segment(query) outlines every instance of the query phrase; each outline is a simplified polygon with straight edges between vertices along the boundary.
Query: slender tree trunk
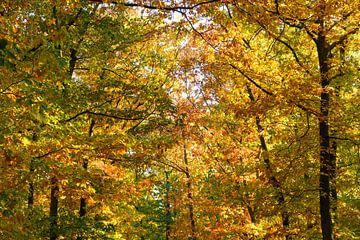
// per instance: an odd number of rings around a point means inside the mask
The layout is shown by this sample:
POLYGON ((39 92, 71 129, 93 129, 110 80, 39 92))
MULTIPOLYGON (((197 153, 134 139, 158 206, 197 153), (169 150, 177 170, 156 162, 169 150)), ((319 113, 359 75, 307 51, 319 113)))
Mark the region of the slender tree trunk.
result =
MULTIPOLYGON (((83 198, 83 196, 80 200, 79 216, 80 218, 85 216, 86 214, 86 198, 83 198)), ((85 166, 85 163, 84 164, 85 166)))
POLYGON ((185 136, 183 131, 183 138, 184 142, 183 147, 183 158, 185 166, 185 173, 187 180, 186 186, 188 191, 187 196, 189 201, 188 206, 189 213, 189 217, 191 228, 191 237, 188 239, 195 240, 196 240, 196 228, 194 216, 193 196, 192 193, 192 182, 190 173, 188 165, 188 161, 187 150, 185 140, 185 136))
MULTIPOLYGON (((249 202, 250 196, 247 192, 245 196, 245 200, 244 202, 248 211, 249 217, 250 215, 251 223, 256 224, 257 224, 256 206, 255 206, 249 202)), ((239 181, 237 181, 236 186, 237 186, 236 189, 238 191, 240 191, 241 187, 241 185, 239 181)), ((245 187, 246 188, 248 187, 247 182, 244 178, 241 182, 245 187)), ((243 163, 243 159, 241 156, 240 161, 242 165, 243 163)))
POLYGON ((58 192, 59 194, 58 180, 56 176, 52 176, 54 177, 51 177, 51 184, 50 203, 50 240, 56 240, 58 236, 57 226, 58 210, 58 192))
MULTIPOLYGON (((79 214, 80 219, 82 219, 86 214, 86 199, 87 198, 81 197, 80 201, 79 214)), ((78 238, 77 236, 77 240, 82 240, 83 238, 82 230, 80 228, 80 232, 78 238)), ((87 160, 84 160, 83 166, 85 170, 86 168, 87 170, 87 160)))
MULTIPOLYGON (((260 134, 259 138, 260 138, 261 147, 264 153, 263 161, 264 161, 267 177, 269 179, 270 183, 275 190, 276 192, 277 197, 277 201, 279 205, 282 219, 282 224, 285 230, 289 230, 290 224, 290 217, 286 209, 286 207, 285 198, 281 188, 281 184, 280 183, 273 172, 269 156, 267 145, 264 137, 262 133, 263 133, 264 130, 261 124, 260 119, 259 117, 256 117, 256 122, 259 134, 260 134)), ((292 240, 291 236, 286 233, 285 239, 288 240, 292 240)))
MULTIPOLYGON (((257 224, 256 207, 257 206, 252 206, 251 202, 250 202, 247 200, 251 198, 247 192, 245 196, 245 200, 244 202, 248 211, 249 217, 250 215, 251 223, 256 224, 257 224)), ((246 180, 243 180, 242 183, 245 187, 247 187, 247 183, 246 180)), ((239 191, 240 187, 241 189, 240 183, 239 181, 237 184, 237 190, 239 191)))
MULTIPOLYGON (((260 118, 256 115, 256 122, 257 128, 259 135, 260 145, 263 152, 263 163, 264 161, 266 175, 272 187, 275 189, 277 197, 277 203, 279 204, 282 220, 282 224, 285 230, 288 231, 290 227, 290 217, 286 207, 285 197, 283 192, 281 188, 281 184, 280 183, 273 172, 266 142, 263 134, 264 130, 264 129, 261 124, 260 118)), ((256 100, 249 85, 246 85, 249 97, 252 102, 255 102, 256 100)), ((286 240, 290 240, 293 238, 287 233, 286 232, 285 238, 286 240)))
MULTIPOLYGON (((82 218, 86 215, 86 198, 82 197, 81 196, 80 202, 79 213, 79 217, 82 218)), ((96 123, 94 119, 91 119, 91 121, 89 129, 88 135, 90 138, 93 134, 95 123, 96 123)), ((87 171, 88 165, 88 159, 84 159, 83 164, 83 168, 86 172, 87 171)), ((83 239, 83 237, 81 233, 77 238, 79 240, 83 239)))
POLYGON ((252 223, 255 224, 257 223, 255 208, 250 206, 249 204, 246 205, 250 218, 252 223))
POLYGON ((171 227, 170 229, 171 217, 171 213, 170 198, 170 194, 169 196, 170 191, 170 187, 169 176, 170 172, 166 171, 165 172, 165 186, 166 190, 165 203, 165 214, 166 228, 165 239, 168 240, 170 239, 171 227))
MULTIPOLYGON (((31 157, 29 165, 30 178, 29 181, 28 198, 28 208, 31 209, 34 203, 34 181, 33 181, 35 169, 35 165, 34 158, 31 157)), ((36 142, 38 138, 36 133, 33 133, 32 140, 32 141, 36 142)))
MULTIPOLYGON (((58 180, 56 175, 54 175, 51 179, 50 210, 50 240, 56 240, 58 237, 57 223, 58 213, 58 195, 59 191, 58 180)), ((73 49, 70 49, 69 71, 68 71, 70 80, 72 78, 75 67, 75 66, 77 59, 76 55, 77 51, 73 49)), ((64 81, 63 83, 64 89, 63 93, 63 97, 67 96, 66 95, 67 86, 66 85, 64 81)), ((56 14, 56 8, 54 7, 55 16, 56 14)), ((59 51, 61 50, 59 47, 59 51)))
MULTIPOLYGON (((86 214, 86 198, 82 197, 80 198, 79 215, 80 220, 83 220, 83 218, 86 214)), ((88 162, 86 158, 83 163, 83 167, 86 171, 87 170, 88 164, 88 162)), ((82 229, 80 229, 80 233, 78 237, 77 236, 77 240, 82 240, 83 238, 82 229)))
POLYGON ((29 170, 30 174, 29 186, 28 193, 28 208, 31 209, 34 203, 34 184, 33 180, 35 168, 34 170, 34 159, 32 158, 31 157, 30 162, 29 170))

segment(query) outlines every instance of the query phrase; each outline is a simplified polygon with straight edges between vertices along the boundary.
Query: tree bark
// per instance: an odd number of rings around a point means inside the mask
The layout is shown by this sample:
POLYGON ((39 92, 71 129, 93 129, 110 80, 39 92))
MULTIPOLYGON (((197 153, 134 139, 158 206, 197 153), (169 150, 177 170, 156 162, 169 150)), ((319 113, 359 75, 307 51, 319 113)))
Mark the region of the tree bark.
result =
MULTIPOLYGON (((332 158, 331 161, 333 165, 332 171, 330 176, 331 178, 330 186, 331 196, 331 210, 333 214, 333 227, 334 235, 336 231, 337 217, 337 191, 336 186, 337 168, 337 164, 336 160, 337 152, 338 147, 336 139, 331 139, 330 145, 330 149, 332 158)), ((345 63, 345 47, 342 45, 339 52, 341 63, 343 66, 345 63)), ((337 126, 333 126, 330 130, 331 130, 331 134, 332 136, 336 136, 339 132, 339 130, 337 126)), ((339 99, 340 93, 340 86, 338 85, 336 86, 335 87, 335 96, 338 100, 339 99)), ((344 75, 343 69, 340 69, 340 76, 344 75)))
MULTIPOLYGON (((319 130, 320 160, 319 193, 322 236, 323 240, 332 240, 333 230, 331 212, 331 190, 330 183, 335 176, 336 156, 331 150, 330 144, 329 123, 330 97, 328 90, 330 84, 329 75, 329 67, 330 53, 326 39, 324 34, 321 31, 316 41, 316 44, 321 77, 320 83, 322 91, 320 95, 320 117, 318 118, 319 130)), ((323 29, 324 23, 322 19, 318 22, 323 29)))
POLYGON ((183 141, 184 141, 183 146, 183 158, 185 166, 185 173, 187 180, 186 186, 187 188, 188 194, 187 192, 187 197, 189 201, 188 206, 189 213, 189 217, 191 228, 191 236, 188 238, 191 240, 196 240, 196 226, 194 216, 193 198, 192 191, 192 181, 188 165, 188 159, 187 152, 185 135, 183 129, 182 133, 183 141))
POLYGON ((250 206, 248 203, 247 206, 246 205, 250 218, 252 223, 255 224, 257 223, 255 208, 250 206))
POLYGON ((28 208, 31 209, 34 203, 34 184, 33 180, 35 168, 34 170, 34 159, 32 158, 31 157, 29 166, 30 178, 29 182, 28 199, 28 208))
POLYGON ((54 177, 51 177, 51 184, 50 203, 50 240, 56 240, 58 237, 57 223, 58 213, 58 193, 59 191, 58 180, 56 176, 52 176, 54 177))
MULTIPOLYGON (((82 218, 86 215, 86 198, 82 197, 81 196, 80 202, 79 213, 79 217, 82 218)), ((93 134, 95 123, 96 123, 94 119, 91 119, 91 121, 89 129, 88 135, 90 138, 93 134)), ((88 159, 84 159, 83 164, 83 168, 86 172, 88 168, 88 159)), ((83 235, 81 234, 80 233, 76 240, 80 240, 83 239, 83 235)))
MULTIPOLYGON (((34 203, 34 181, 33 181, 35 169, 34 163, 35 165, 34 158, 31 157, 29 165, 29 169, 30 177, 29 181, 28 198, 28 208, 31 209, 34 203)), ((36 142, 38 138, 38 137, 36 133, 33 133, 32 140, 32 141, 36 142)))
POLYGON ((165 171, 165 187, 166 191, 165 202, 165 214, 166 228, 165 239, 168 240, 170 239, 171 227, 170 229, 171 217, 171 211, 170 200, 170 196, 169 194, 170 190, 169 173, 171 172, 165 171))

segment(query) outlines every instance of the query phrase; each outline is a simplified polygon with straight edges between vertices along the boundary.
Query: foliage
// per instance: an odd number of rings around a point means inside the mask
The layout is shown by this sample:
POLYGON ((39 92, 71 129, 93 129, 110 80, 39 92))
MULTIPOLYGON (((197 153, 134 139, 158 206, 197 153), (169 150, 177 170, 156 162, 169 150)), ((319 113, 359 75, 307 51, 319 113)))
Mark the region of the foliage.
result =
POLYGON ((359 206, 359 49, 359 1, 218 1, 92 1, 82 0, 10 1, 0 2, 0 217, 0 239, 280 239, 357 239, 360 233, 358 224, 359 206))

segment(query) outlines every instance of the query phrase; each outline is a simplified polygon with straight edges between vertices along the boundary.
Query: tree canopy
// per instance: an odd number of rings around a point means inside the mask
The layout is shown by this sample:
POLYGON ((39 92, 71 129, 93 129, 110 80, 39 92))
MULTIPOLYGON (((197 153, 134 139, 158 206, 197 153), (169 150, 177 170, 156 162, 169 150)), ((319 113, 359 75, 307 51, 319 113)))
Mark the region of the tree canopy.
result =
POLYGON ((88 0, 5 0, 0 3, 0 227, 0 239, 227 239, 359 239, 360 190, 359 186, 360 168, 360 51, 360 1, 306 0, 285 1, 249 0, 116 1, 88 0))

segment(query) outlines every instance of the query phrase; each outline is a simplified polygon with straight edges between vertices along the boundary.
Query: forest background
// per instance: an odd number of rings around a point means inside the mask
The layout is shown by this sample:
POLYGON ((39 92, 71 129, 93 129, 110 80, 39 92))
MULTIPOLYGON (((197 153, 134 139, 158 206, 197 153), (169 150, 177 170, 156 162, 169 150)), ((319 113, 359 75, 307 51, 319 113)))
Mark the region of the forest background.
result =
POLYGON ((128 1, 48 0, 2 0, 0 7, 0 239, 287 239, 359 239, 360 191, 360 100, 359 96, 360 36, 360 0, 207 0, 128 1))

